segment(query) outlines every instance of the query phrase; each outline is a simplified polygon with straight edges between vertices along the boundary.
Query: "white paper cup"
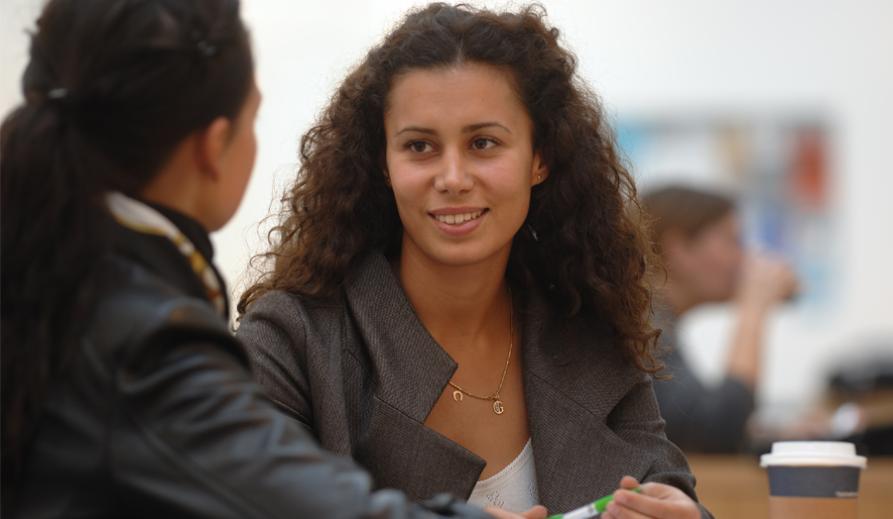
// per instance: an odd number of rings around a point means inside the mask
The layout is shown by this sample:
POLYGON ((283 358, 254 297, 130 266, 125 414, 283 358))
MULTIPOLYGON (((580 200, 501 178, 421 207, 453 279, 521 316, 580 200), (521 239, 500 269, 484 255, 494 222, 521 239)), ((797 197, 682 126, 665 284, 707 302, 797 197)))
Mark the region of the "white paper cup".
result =
POLYGON ((857 519, 857 502, 860 472, 866 467, 866 457, 856 455, 854 444, 843 442, 775 442, 770 453, 761 456, 761 466, 768 469, 770 497, 770 519, 795 519, 801 517, 815 519, 833 518, 838 519, 857 519))

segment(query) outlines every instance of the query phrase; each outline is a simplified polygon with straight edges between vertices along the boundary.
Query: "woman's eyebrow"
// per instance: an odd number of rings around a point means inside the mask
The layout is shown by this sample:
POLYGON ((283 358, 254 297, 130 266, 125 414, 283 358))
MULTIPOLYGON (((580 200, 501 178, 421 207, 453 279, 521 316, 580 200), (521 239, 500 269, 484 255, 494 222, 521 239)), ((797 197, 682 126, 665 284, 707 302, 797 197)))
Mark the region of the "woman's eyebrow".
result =
POLYGON ((494 121, 487 121, 466 126, 462 128, 463 133, 468 133, 476 131, 485 128, 492 127, 496 127, 500 128, 509 133, 512 133, 510 129, 506 126, 498 122, 494 121))
MULTIPOLYGON (((470 133, 484 128, 493 127, 498 127, 509 133, 512 133, 508 127, 496 121, 488 121, 468 125, 462 128, 462 133, 470 133)), ((401 129, 394 134, 395 137, 406 132, 415 132, 433 135, 437 133, 435 130, 428 128, 416 126, 408 126, 401 129)))
POLYGON ((415 132, 427 134, 436 135, 437 132, 433 129, 416 126, 408 126, 401 129, 394 134, 395 137, 403 133, 410 132, 415 132))

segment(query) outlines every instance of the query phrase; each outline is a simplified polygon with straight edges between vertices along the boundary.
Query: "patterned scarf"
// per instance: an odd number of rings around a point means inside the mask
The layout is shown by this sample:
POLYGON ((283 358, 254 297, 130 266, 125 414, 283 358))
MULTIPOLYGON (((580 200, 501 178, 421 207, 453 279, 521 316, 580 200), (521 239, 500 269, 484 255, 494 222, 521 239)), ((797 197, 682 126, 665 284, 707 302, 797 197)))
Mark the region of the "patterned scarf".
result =
POLYGON ((120 225, 140 233, 164 237, 170 240, 187 259, 194 273, 203 283, 207 297, 221 315, 226 316, 225 301, 219 281, 212 268, 207 261, 190 240, 167 218, 151 207, 119 192, 112 192, 106 195, 106 204, 112 215, 120 225))

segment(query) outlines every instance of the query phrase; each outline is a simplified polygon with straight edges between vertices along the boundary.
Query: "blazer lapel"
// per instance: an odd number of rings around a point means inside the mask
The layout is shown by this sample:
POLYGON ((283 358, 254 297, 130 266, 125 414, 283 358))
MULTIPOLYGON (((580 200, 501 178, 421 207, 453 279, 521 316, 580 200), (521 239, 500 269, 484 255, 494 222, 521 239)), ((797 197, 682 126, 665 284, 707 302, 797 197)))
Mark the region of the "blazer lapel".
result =
POLYGON ((386 258, 380 254, 373 254, 366 258, 346 285, 348 305, 371 366, 373 393, 371 400, 371 417, 355 454, 356 458, 376 474, 376 487, 399 486, 413 499, 426 499, 437 493, 446 492, 462 497, 468 497, 485 464, 484 460, 438 433, 424 426, 424 422, 457 367, 456 363, 434 340, 423 326, 400 286, 386 258), (407 474, 417 474, 407 488, 407 474))
POLYGON ((648 466, 633 466, 641 456, 631 455, 636 449, 616 435, 607 425, 607 416, 629 387, 629 381, 620 376, 622 360, 607 348, 606 341, 578 319, 547 318, 549 312, 542 298, 534 291, 529 295, 524 327, 523 345, 524 359, 524 386, 540 501, 552 513, 566 512, 613 492, 624 474, 643 474, 648 466))

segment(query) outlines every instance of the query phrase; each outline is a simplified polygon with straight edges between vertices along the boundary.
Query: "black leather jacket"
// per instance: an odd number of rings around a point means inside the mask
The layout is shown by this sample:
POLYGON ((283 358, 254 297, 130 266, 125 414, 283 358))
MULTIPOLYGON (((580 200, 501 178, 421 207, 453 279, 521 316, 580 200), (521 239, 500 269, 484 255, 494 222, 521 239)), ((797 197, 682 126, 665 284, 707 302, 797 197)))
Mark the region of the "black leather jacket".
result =
MULTIPOLYGON (((53 383, 38 430, 27 457, 23 477, 18 483, 16 517, 147 517, 167 519, 174 517, 292 518, 297 517, 438 517, 437 513, 482 518, 482 511, 441 496, 424 506, 408 503, 398 491, 371 492, 371 479, 348 459, 322 450, 308 432, 276 410, 251 378, 245 353, 203 295, 204 290, 183 256, 164 238, 144 235, 116 226, 116 252, 102 259, 102 293, 78 354, 68 369, 53 383)), ((169 210, 163 212, 210 258, 210 240, 198 224, 169 210)))

